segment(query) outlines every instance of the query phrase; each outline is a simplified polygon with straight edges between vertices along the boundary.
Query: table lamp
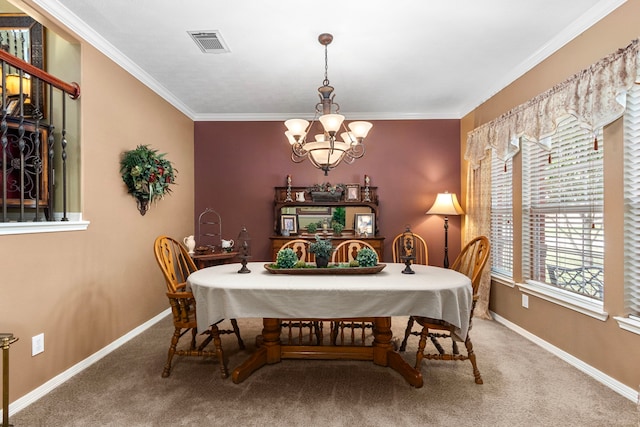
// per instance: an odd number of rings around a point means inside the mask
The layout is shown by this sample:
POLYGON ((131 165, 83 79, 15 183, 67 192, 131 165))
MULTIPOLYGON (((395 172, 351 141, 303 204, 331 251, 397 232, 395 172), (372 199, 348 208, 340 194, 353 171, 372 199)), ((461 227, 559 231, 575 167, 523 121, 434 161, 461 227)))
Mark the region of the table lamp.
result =
POLYGON ((444 262, 443 264, 444 268, 449 268, 448 251, 448 215, 460 215, 465 213, 459 204, 456 195, 453 193, 444 192, 446 193, 438 193, 437 197, 433 205, 426 213, 427 214, 445 215, 444 220, 444 229, 445 233, 444 242, 444 262))

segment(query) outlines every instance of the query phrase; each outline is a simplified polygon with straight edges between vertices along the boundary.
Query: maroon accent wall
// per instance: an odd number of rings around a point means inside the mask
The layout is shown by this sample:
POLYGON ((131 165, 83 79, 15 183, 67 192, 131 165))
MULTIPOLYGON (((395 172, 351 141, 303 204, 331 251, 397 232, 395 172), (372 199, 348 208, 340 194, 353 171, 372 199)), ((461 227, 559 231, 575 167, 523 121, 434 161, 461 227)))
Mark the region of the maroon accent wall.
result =
MULTIPOLYGON (((390 121, 374 121, 374 126, 365 142, 366 155, 351 165, 341 164, 326 177, 307 161, 295 165, 290 158, 291 150, 284 136, 285 128, 283 122, 196 122, 194 130, 195 180, 195 206, 194 233, 197 233, 197 217, 207 206, 219 212, 222 218, 222 234, 225 239, 236 239, 242 225, 246 225, 252 239, 252 261, 270 261, 270 237, 273 232, 273 187, 286 185, 286 174, 292 175, 292 186, 307 186, 323 182, 364 184, 364 174, 370 175, 372 186, 378 186, 380 235, 386 237, 384 262, 391 261, 391 242, 396 235, 404 231, 405 224, 411 224, 412 231, 425 237, 429 251, 429 264, 442 266, 444 251, 444 217, 424 214, 434 202, 437 192, 455 192, 460 199, 460 120, 394 120, 390 121)), ((460 217, 449 217, 449 259, 451 264, 460 250, 460 217)))

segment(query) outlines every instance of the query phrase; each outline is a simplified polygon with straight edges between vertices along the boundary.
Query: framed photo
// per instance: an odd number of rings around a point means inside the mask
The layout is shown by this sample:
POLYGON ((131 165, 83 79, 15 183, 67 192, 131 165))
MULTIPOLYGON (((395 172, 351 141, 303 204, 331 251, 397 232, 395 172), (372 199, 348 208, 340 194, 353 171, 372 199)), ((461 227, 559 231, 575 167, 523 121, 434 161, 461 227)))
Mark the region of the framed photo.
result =
POLYGON ((346 190, 345 201, 348 202, 359 202, 360 200, 360 185, 358 184, 347 184, 346 186, 346 190))
POLYGON ((284 232, 286 230, 291 234, 298 234, 298 219, 297 215, 293 214, 281 214, 281 232, 284 232))
POLYGON ((7 98, 7 105, 6 109, 8 115, 18 115, 20 111, 19 110, 19 97, 15 96, 12 96, 7 98))
POLYGON ((354 216, 354 231, 356 236, 363 237, 373 237, 375 229, 375 213, 355 213, 354 216))

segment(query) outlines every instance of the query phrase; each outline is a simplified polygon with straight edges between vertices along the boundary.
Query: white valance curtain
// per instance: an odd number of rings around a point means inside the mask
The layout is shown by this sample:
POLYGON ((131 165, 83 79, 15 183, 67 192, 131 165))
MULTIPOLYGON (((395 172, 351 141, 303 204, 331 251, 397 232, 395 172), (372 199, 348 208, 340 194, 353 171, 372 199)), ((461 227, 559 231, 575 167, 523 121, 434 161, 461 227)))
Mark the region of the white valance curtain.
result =
POLYGON ((518 138, 523 137, 549 147, 545 139, 554 133, 559 120, 568 115, 574 115, 583 127, 592 131, 613 121, 623 114, 626 103, 626 93, 637 79, 639 42, 637 38, 628 46, 604 58, 547 91, 495 119, 469 132, 465 157, 473 169, 477 169, 487 154, 487 150, 494 149, 498 158, 504 160, 514 156, 519 150, 518 138))
MULTIPOLYGON (((592 131, 612 122, 623 114, 626 104, 626 94, 638 76, 639 42, 637 38, 628 46, 604 58, 547 91, 495 119, 469 132, 465 157, 471 164, 468 170, 467 185, 465 233, 467 240, 479 235, 490 236, 491 184, 491 159, 490 150, 494 149, 497 158, 504 161, 514 156, 520 149, 519 138, 524 137, 550 149, 548 138, 555 133, 558 122, 567 115, 575 115, 582 127, 592 131)), ((490 279, 490 264, 482 274, 475 316, 491 319, 489 309, 490 279)))

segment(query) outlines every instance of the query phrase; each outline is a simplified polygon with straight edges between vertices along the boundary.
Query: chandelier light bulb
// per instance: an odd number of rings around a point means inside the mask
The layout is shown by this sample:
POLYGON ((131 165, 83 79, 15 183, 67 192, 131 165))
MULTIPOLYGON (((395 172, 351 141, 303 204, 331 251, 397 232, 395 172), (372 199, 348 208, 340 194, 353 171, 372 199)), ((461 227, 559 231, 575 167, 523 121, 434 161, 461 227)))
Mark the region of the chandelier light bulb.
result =
POLYGON ((309 121, 302 119, 290 119, 285 121, 285 125, 291 134, 295 137, 299 137, 303 135, 309 125, 309 121))
POLYGON ((366 137, 369 131, 373 127, 372 123, 364 121, 354 121, 356 122, 351 122, 348 126, 351 131, 360 141, 366 137))
POLYGON ((292 131, 285 131, 284 133, 287 138, 289 143, 292 145, 296 143, 296 139, 291 132, 292 131))
POLYGON ((340 128, 345 118, 343 115, 337 114, 323 114, 319 119, 323 126, 325 131, 331 135, 335 135, 340 128))

